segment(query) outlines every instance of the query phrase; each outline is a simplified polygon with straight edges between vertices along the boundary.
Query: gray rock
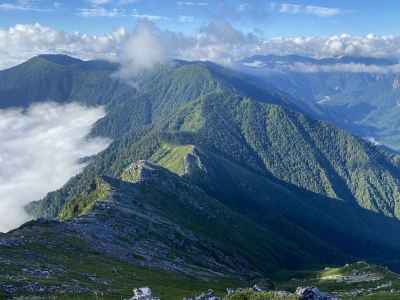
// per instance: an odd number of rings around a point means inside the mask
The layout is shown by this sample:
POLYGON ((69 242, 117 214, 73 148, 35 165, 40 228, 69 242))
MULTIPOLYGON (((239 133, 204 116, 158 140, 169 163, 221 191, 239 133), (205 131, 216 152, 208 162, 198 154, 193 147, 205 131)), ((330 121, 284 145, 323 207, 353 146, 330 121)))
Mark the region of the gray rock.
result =
POLYGON ((318 288, 312 287, 298 287, 295 294, 299 296, 299 300, 340 300, 336 296, 326 293, 321 292, 318 288))
POLYGON ((271 280, 267 278, 262 278, 264 279, 259 279, 255 281, 252 282, 253 288, 254 291, 258 292, 269 291, 274 289, 274 285, 272 281, 271 280))
POLYGON ((133 290, 134 295, 133 297, 128 299, 129 300, 161 300, 157 297, 154 297, 152 293, 152 290, 148 287, 143 287, 141 288, 137 288, 133 290))
POLYGON ((236 291, 236 289, 231 288, 227 288, 226 291, 228 295, 231 295, 235 293, 236 291))
POLYGON ((256 284, 251 288, 256 292, 263 292, 267 290, 261 287, 256 284))

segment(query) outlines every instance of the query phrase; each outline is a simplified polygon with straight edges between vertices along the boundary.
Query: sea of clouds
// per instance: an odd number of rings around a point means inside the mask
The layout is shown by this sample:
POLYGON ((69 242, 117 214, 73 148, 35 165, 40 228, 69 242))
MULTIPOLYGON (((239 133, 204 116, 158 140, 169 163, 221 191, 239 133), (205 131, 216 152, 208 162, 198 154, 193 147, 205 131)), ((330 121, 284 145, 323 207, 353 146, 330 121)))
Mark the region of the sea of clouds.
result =
POLYGON ((30 202, 43 198, 48 192, 58 189, 70 178, 80 172, 85 165, 81 159, 100 152, 106 148, 110 141, 102 138, 87 138, 95 122, 104 116, 104 110, 100 108, 89 108, 74 104, 61 105, 50 103, 35 105, 26 110, 18 109, 0 110, 0 217, 0 232, 6 232, 17 227, 30 219, 23 207, 30 202))

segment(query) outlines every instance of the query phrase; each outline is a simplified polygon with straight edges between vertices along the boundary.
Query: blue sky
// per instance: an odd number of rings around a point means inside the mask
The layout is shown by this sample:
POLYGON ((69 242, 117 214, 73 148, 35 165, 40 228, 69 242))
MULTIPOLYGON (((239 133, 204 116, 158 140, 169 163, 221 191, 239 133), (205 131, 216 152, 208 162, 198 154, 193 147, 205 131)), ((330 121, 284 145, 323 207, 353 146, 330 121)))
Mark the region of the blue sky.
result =
POLYGON ((400 20, 398 16, 400 9, 400 1, 396 0, 379 1, 375 0, 291 0, 285 1, 247 0, 183 0, 179 1, 171 0, 73 0, 69 1, 55 0, 0 0, 0 27, 5 28, 13 26, 18 23, 25 24, 38 22, 43 25, 68 32, 77 31, 92 34, 106 33, 117 27, 131 27, 139 17, 148 16, 157 23, 160 27, 177 31, 189 32, 212 20, 226 20, 232 23, 235 27, 250 31, 254 30, 266 37, 283 36, 326 36, 335 34, 348 33, 354 35, 364 35, 370 33, 381 35, 397 35, 400 27, 400 20))

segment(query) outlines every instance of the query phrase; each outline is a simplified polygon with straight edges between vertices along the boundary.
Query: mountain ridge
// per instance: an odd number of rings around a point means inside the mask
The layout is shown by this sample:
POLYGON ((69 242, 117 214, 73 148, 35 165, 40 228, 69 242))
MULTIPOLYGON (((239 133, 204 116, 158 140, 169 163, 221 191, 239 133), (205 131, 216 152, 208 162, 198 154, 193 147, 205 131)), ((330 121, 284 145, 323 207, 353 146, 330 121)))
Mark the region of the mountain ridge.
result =
MULTIPOLYGON (((140 75, 135 85, 130 85, 113 76, 116 65, 96 62, 79 62, 66 72, 73 83, 60 103, 74 101, 88 105, 104 105, 108 114, 97 123, 92 133, 112 138, 113 142, 106 150, 92 158, 83 172, 71 179, 64 187, 29 205, 27 209, 34 217, 55 220, 33 222, 6 236, 21 235, 31 227, 31 234, 46 224, 48 230, 61 239, 68 237, 62 233, 63 227, 90 246, 88 251, 136 266, 192 275, 196 277, 242 277, 263 276, 278 270, 297 270, 364 259, 375 262, 396 264, 400 243, 398 232, 400 228, 400 156, 366 141, 332 125, 305 115, 286 94, 261 86, 254 78, 213 64, 201 62, 176 62, 157 67, 140 75), (92 94, 90 101, 85 98, 92 94)), ((31 101, 48 101, 48 94, 35 85, 37 78, 27 76, 21 86, 37 87, 36 95, 43 96, 31 101)), ((33 73, 46 74, 40 80, 64 70, 66 66, 49 70, 41 64, 33 73)), ((12 81, 3 80, 8 73, 0 73, 0 95, 8 91, 1 86, 11 86, 12 81)))
POLYGON ((390 147, 397 151, 399 147, 399 137, 397 116, 398 112, 399 84, 398 60, 381 58, 355 57, 331 58, 318 60, 313 58, 300 56, 259 56, 245 59, 237 64, 238 69, 258 77, 264 84, 268 84, 286 92, 307 112, 316 118, 325 120, 366 139, 373 140, 377 143, 390 147))

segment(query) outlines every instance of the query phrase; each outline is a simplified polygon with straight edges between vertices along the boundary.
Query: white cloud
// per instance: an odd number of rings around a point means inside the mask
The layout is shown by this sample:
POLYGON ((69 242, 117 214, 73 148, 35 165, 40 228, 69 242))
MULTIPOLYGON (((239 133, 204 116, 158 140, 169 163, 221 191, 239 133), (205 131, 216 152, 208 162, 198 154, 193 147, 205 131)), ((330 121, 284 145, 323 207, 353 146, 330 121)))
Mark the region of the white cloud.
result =
POLYGON ((187 43, 181 46, 178 56, 190 60, 209 60, 220 63, 229 64, 248 55, 249 53, 256 52, 260 41, 253 33, 244 33, 234 28, 230 23, 221 21, 221 22, 214 21, 199 29, 198 34, 190 40, 187 40, 187 43))
POLYGON ((129 79, 134 76, 139 72, 149 69, 156 65, 165 62, 167 58, 166 48, 161 39, 161 32, 151 21, 141 20, 136 26, 133 32, 127 40, 123 43, 119 58, 122 66, 118 75, 125 79, 129 79))
POLYGON ((126 14, 123 10, 116 8, 107 9, 103 7, 92 7, 88 8, 82 8, 78 9, 78 11, 77 15, 84 17, 111 17, 109 18, 116 17, 121 17, 126 16, 126 14))
POLYGON ((113 4, 121 6, 132 4, 135 4, 140 2, 143 0, 87 0, 87 3, 88 1, 90 5, 95 6, 100 6, 113 4))
MULTIPOLYGON (((346 34, 324 37, 279 37, 265 40, 253 33, 246 33, 238 30, 226 22, 212 22, 189 36, 181 33, 161 30, 153 24, 152 29, 158 44, 162 48, 166 58, 178 58, 192 60, 209 60, 220 63, 228 64, 240 59, 257 54, 270 54, 283 55, 294 54, 311 56, 316 58, 338 56, 363 56, 400 58, 400 36, 378 36, 371 34, 364 36, 353 36, 346 34)), ((0 68, 8 67, 19 63, 37 54, 50 53, 61 53, 88 59, 100 58, 114 60, 120 59, 128 40, 132 40, 138 31, 130 31, 124 28, 120 28, 103 35, 92 35, 81 33, 67 33, 37 24, 16 25, 7 29, 0 29, 0 45, 8 45, 0 49, 0 68)), ((133 16, 143 16, 134 11, 133 16)), ((185 18, 180 21, 190 21, 185 18)), ((159 19, 156 15, 153 19, 159 19)))
POLYGON ((141 2, 141 0, 119 0, 118 3, 118 5, 126 5, 133 4, 141 2))
POLYGON ((284 37, 276 38, 263 42, 261 46, 262 52, 276 54, 295 54, 306 55, 316 57, 347 56, 354 56, 387 57, 400 58, 400 36, 376 36, 371 34, 364 36, 353 36, 345 34, 328 37, 284 37))
POLYGON ((191 23, 195 21, 195 18, 192 16, 182 16, 184 15, 178 17, 178 21, 182 23, 191 23))
POLYGON ((102 35, 90 35, 79 33, 67 33, 37 24, 30 24, 28 25, 16 25, 7 29, 0 29, 0 45, 8 45, 0 48, 0 69, 15 65, 35 55, 49 53, 61 53, 79 57, 86 59, 101 58, 114 60, 118 46, 127 38, 128 33, 124 28, 117 29, 108 34, 102 35))
POLYGON ((154 22, 163 21, 167 21, 171 20, 167 17, 158 15, 143 14, 139 13, 136 9, 130 10, 122 8, 106 8, 102 6, 94 6, 87 8, 81 8, 77 9, 77 15, 83 17, 107 17, 111 18, 120 17, 132 17, 138 19, 145 19, 154 22))
POLYGON ((0 110, 0 207, 0 232, 4 232, 17 227, 29 219, 23 208, 29 202, 40 199, 48 193, 61 187, 67 180, 81 171, 84 165, 80 162, 81 158, 93 155, 105 149, 110 142, 104 139, 98 138, 88 140, 87 136, 95 122, 105 115, 101 108, 87 108, 74 104, 62 106, 54 104, 41 104, 31 107, 27 111, 19 110, 0 110))
POLYGON ((168 17, 157 15, 141 14, 134 10, 133 13, 130 14, 130 16, 138 19, 143 19, 148 20, 153 22, 162 21, 166 21, 170 20, 168 17))
POLYGON ((42 12, 49 12, 53 10, 54 9, 48 8, 41 8, 34 5, 35 4, 34 2, 36 1, 22 0, 18 0, 20 1, 10 2, 4 2, 0 3, 0 11, 21 11, 42 12))
POLYGON ((90 4, 91 4, 95 6, 109 4, 113 1, 111 0, 89 0, 90 4))
POLYGON ((208 6, 208 2, 201 2, 185 1, 178 1, 177 4, 179 6, 208 6))
POLYGON ((327 7, 308 5, 302 5, 298 4, 286 3, 279 4, 273 3, 271 6, 272 9, 277 11, 281 13, 292 14, 304 14, 313 15, 321 17, 331 17, 339 15, 344 13, 345 12, 338 8, 335 8, 327 7))

